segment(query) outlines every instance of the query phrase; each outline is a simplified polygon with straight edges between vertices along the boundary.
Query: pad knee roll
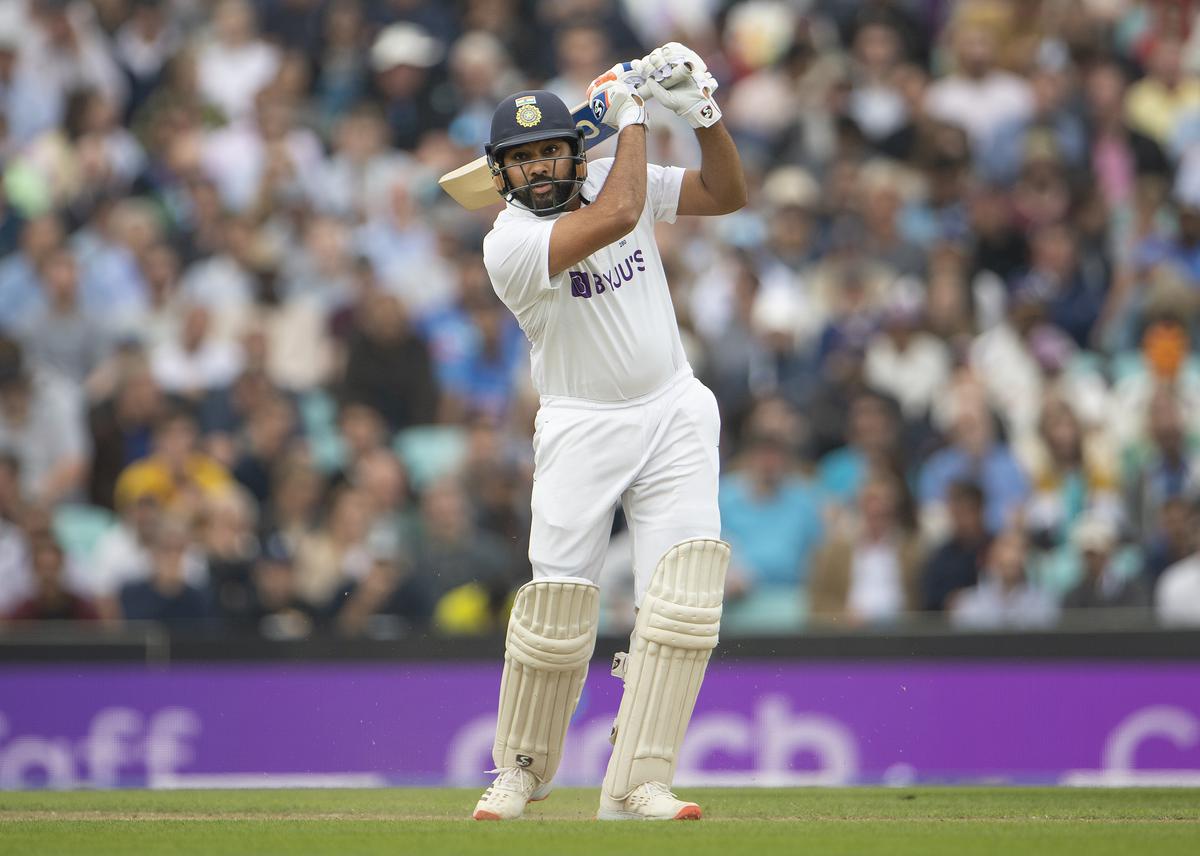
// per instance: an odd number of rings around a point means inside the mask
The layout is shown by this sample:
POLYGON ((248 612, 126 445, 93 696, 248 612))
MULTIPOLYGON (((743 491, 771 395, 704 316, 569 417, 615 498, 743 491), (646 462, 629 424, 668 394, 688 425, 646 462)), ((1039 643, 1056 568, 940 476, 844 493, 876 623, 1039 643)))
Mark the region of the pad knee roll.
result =
POLYGON ((596 641, 599 608, 598 587, 585 581, 536 580, 521 587, 516 596, 507 631, 504 672, 502 679, 493 759, 497 768, 516 766, 526 768, 544 782, 554 777, 560 760, 567 726, 578 702, 596 641))
POLYGON ((642 782, 672 783, 679 749, 691 716, 712 650, 717 645, 726 571, 730 556, 729 545, 714 539, 694 539, 677 544, 661 558, 637 617, 628 656, 614 661, 614 673, 622 673, 626 685, 612 735, 614 747, 604 782, 606 795, 621 800, 642 782))

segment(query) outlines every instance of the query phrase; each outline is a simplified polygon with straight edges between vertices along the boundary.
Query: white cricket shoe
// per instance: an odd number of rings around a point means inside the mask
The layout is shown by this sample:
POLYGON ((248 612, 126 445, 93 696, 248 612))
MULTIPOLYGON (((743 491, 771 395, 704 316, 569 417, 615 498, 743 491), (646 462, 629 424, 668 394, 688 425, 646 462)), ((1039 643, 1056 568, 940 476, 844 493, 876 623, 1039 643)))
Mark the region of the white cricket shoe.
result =
POLYGON ((678 799, 665 784, 657 782, 649 782, 638 786, 623 800, 613 799, 602 792, 600 806, 597 817, 600 820, 697 820, 702 818, 701 808, 696 804, 678 799))
POLYGON ((498 773, 491 786, 487 788, 478 802, 473 815, 474 820, 509 820, 521 817, 528 803, 545 799, 552 789, 552 782, 540 783, 536 776, 524 768, 512 766, 498 770, 489 771, 498 773))

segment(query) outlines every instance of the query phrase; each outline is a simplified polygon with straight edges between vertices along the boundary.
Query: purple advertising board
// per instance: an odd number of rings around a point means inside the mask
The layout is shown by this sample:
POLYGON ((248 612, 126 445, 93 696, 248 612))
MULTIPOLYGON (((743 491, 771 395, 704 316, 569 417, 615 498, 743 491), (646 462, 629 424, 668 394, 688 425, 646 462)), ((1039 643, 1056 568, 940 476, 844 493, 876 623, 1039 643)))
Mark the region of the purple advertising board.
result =
MULTIPOLYGON (((992 781, 1091 784, 1200 784, 1200 664, 1099 662, 800 662, 785 660, 741 660, 713 664, 679 760, 679 784, 778 785, 992 781)), ((479 785, 489 768, 499 664, 435 663, 304 665, 184 665, 163 669, 123 666, 0 667, 0 788, 41 787, 432 784, 479 785)), ((558 782, 565 784, 598 784, 607 759, 609 726, 618 704, 620 684, 595 665, 571 729, 558 782)))

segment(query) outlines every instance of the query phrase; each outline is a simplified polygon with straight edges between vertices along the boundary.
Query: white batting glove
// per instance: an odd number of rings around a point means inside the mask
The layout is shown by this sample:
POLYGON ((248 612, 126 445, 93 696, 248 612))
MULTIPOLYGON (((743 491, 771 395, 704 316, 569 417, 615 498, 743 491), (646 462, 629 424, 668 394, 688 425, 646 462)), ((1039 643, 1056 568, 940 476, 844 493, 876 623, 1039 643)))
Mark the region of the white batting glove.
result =
POLYGON ((638 89, 646 96, 652 97, 686 120, 692 128, 710 127, 721 119, 722 114, 713 97, 718 83, 707 70, 707 66, 695 52, 677 43, 669 43, 651 52, 643 60, 647 81, 638 89))
POLYGON ((615 128, 618 132, 631 125, 647 123, 644 98, 634 89, 638 82, 644 79, 644 70, 639 59, 629 63, 620 63, 591 82, 586 93, 595 120, 615 128))
POLYGON ((699 82, 691 74, 683 75, 681 80, 673 81, 667 78, 674 85, 669 89, 652 77, 648 78, 642 90, 680 117, 684 118, 693 129, 710 127, 721 119, 722 113, 711 94, 716 82, 707 73, 699 82))
POLYGON ((707 66, 703 59, 693 50, 677 42, 669 42, 649 53, 644 59, 651 72, 665 65, 683 64, 690 73, 702 75, 707 72, 707 66))

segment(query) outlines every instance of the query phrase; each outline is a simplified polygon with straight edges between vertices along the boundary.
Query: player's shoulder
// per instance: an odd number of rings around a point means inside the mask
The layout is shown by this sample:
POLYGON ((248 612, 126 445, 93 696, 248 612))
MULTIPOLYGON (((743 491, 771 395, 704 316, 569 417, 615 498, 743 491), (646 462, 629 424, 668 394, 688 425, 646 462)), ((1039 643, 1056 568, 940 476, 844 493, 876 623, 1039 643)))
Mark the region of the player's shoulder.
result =
POLYGON ((483 257, 486 268, 492 270, 513 254, 515 250, 529 240, 536 240, 544 221, 532 215, 509 206, 499 213, 493 223, 492 229, 483 238, 483 257))

